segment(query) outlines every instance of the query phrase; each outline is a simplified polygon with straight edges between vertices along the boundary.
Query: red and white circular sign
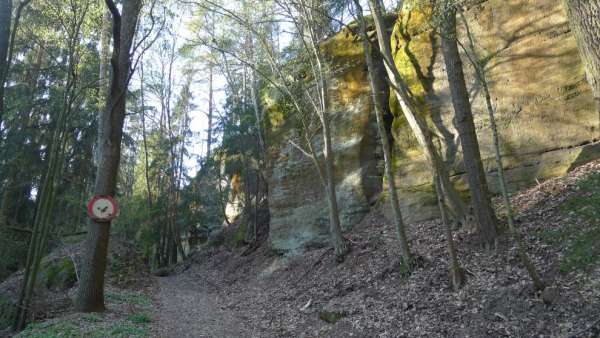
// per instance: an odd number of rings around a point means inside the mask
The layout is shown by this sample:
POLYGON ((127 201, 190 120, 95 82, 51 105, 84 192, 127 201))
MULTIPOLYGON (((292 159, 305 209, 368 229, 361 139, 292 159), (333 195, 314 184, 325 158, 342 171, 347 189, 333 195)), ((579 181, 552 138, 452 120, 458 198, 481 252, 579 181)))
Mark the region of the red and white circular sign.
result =
POLYGON ((88 203, 87 208, 88 212, 88 216, 92 219, 96 221, 103 222, 108 222, 112 220, 118 216, 119 210, 118 206, 114 198, 110 196, 106 195, 99 195, 93 197, 88 203))

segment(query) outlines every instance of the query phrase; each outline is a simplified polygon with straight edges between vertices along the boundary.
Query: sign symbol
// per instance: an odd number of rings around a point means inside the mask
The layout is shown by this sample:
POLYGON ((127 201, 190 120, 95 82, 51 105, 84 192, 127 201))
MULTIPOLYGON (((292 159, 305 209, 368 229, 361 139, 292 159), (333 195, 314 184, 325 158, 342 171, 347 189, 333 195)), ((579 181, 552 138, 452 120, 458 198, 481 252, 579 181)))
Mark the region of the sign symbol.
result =
POLYGON ((89 201, 88 206, 88 216, 92 219, 101 222, 109 222, 118 216, 119 210, 118 206, 116 202, 112 196, 104 195, 99 195, 94 197, 89 201))

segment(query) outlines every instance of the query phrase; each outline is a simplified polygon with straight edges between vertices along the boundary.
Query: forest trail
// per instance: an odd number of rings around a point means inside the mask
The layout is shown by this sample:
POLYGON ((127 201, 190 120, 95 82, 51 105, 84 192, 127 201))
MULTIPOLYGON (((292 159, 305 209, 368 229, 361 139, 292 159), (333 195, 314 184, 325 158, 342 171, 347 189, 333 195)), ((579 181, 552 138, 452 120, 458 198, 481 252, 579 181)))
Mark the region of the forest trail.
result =
POLYGON ((560 337, 592 338, 600 335, 600 265, 591 260, 595 241, 600 223, 596 200, 600 199, 600 161, 577 168, 564 177, 546 181, 526 190, 514 194, 512 200, 532 258, 550 285, 547 293, 535 292, 525 270, 518 264, 514 243, 504 235, 493 252, 481 252, 473 234, 463 228, 456 232, 455 238, 461 262, 468 272, 468 284, 457 293, 448 289, 448 254, 441 223, 435 220, 410 225, 414 250, 423 261, 409 276, 402 271, 399 259, 399 249, 393 227, 378 210, 372 212, 346 236, 353 248, 342 263, 337 263, 330 247, 315 248, 300 255, 285 257, 273 252, 266 245, 249 254, 226 247, 202 247, 188 255, 186 262, 175 267, 170 276, 156 279, 154 318, 152 322, 152 337, 332 337, 560 337), (579 210, 594 210, 594 215, 584 219, 579 210))
POLYGON ((159 287, 156 297, 157 305, 155 326, 153 330, 153 336, 164 338, 187 337, 209 337, 213 338, 228 337, 249 337, 242 328, 240 321, 236 318, 236 314, 224 308, 220 296, 210 291, 207 285, 203 285, 185 273, 166 277, 157 278, 159 287))

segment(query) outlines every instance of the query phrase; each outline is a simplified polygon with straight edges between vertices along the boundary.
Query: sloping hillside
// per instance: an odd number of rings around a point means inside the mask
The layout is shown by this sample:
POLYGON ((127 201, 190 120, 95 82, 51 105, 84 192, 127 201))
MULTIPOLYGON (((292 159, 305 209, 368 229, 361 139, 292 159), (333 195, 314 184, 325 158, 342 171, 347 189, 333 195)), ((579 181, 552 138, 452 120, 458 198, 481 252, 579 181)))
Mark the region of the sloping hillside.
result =
POLYGON ((488 252, 471 245, 471 235, 462 229, 456 235, 461 262, 468 271, 468 285, 458 293, 451 292, 447 283, 448 261, 442 227, 437 220, 411 226, 411 232, 416 251, 422 256, 421 265, 413 274, 405 275, 398 264, 399 252, 392 227, 378 212, 371 213, 350 235, 353 251, 342 264, 337 264, 330 248, 315 249, 297 257, 283 257, 272 254, 265 248, 246 257, 224 249, 206 249, 195 254, 190 269, 174 276, 161 278, 154 333, 158 336, 227 336, 234 331, 236 336, 259 337, 492 337, 596 337, 600 332, 600 247, 600 163, 596 162, 581 167, 564 177, 547 181, 514 196, 518 214, 518 223, 526 237, 532 258, 551 287, 542 294, 535 293, 515 254, 515 247, 505 237, 500 241, 497 250, 488 252), (180 293, 187 296, 182 299, 175 297, 180 293))

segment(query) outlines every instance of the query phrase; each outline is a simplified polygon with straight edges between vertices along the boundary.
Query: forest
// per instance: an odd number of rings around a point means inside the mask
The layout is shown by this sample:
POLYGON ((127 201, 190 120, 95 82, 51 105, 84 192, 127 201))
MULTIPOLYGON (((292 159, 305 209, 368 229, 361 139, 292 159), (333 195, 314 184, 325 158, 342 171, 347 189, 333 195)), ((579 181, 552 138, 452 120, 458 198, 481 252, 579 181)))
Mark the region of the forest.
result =
POLYGON ((0 0, 0 337, 540 337, 600 338, 600 0, 0 0))

